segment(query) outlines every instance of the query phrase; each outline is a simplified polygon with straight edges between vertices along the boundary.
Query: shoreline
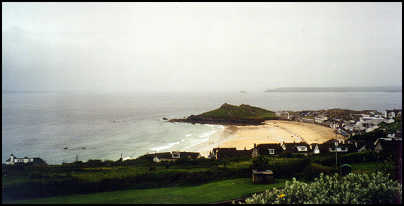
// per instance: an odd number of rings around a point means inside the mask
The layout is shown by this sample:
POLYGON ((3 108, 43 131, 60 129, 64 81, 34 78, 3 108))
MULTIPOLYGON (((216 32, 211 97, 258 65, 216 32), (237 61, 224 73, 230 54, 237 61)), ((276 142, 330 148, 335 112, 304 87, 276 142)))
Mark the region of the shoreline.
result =
POLYGON ((191 148, 191 151, 200 152, 202 156, 207 157, 210 151, 214 148, 220 147, 227 148, 235 148, 239 150, 246 149, 252 149, 255 144, 280 143, 282 142, 289 143, 305 141, 309 144, 316 143, 320 144, 329 140, 332 139, 344 140, 345 139, 342 135, 336 134, 334 130, 331 128, 316 124, 282 120, 267 120, 261 125, 238 126, 234 125, 224 125, 223 129, 210 136, 208 141, 194 146, 191 148))

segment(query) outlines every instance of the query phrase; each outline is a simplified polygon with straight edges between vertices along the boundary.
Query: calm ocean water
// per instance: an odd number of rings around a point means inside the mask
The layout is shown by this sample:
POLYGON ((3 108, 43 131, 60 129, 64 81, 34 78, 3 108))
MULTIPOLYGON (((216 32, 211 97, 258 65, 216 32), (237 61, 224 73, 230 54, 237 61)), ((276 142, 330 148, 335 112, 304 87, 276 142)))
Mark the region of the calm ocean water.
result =
POLYGON ((108 93, 76 93, 72 92, 56 93, 2 93, 2 158, 3 164, 11 152, 18 157, 40 157, 50 164, 56 164, 75 161, 76 154, 81 161, 92 159, 103 159, 118 160, 122 152, 124 158, 133 158, 147 153, 178 150, 185 150, 208 139, 210 135, 224 127, 217 125, 207 125, 179 123, 170 123, 162 120, 163 117, 172 118, 179 118, 193 114, 197 114, 214 109, 226 102, 230 104, 249 104, 275 111, 284 110, 292 110, 341 108, 358 110, 371 109, 382 110, 402 107, 402 92, 341 92, 289 93, 231 93, 198 94, 182 93, 135 93, 131 94, 125 93, 114 94, 108 93), (65 146, 70 148, 65 150, 65 146))

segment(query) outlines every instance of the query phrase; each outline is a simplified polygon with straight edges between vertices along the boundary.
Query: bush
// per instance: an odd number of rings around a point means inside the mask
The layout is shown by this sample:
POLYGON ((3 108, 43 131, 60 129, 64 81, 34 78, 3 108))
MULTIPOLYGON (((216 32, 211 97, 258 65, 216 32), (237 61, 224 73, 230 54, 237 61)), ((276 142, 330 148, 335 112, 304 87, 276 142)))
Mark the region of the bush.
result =
POLYGON ((348 164, 344 164, 340 166, 340 171, 339 171, 341 175, 345 176, 345 175, 349 174, 352 170, 352 166, 348 164))
POLYGON ((307 157, 306 154, 298 153, 283 153, 279 154, 279 157, 292 158, 305 158, 307 157))
POLYGON ((262 156, 259 156, 253 159, 252 165, 251 167, 256 170, 261 171, 265 170, 270 169, 270 166, 268 162, 269 162, 269 159, 261 155, 262 156))
POLYGON ((269 159, 268 168, 274 172, 274 177, 286 178, 284 177, 289 178, 295 176, 306 168, 306 166, 310 164, 310 160, 308 159, 294 158, 286 158, 284 159, 274 159, 270 160, 269 159))
POLYGON ((305 183, 297 181, 293 178, 292 182, 286 181, 284 188, 280 189, 274 188, 261 194, 255 194, 251 197, 246 199, 244 203, 251 204, 334 204, 377 204, 400 203, 402 202, 402 185, 396 181, 390 180, 389 175, 381 172, 369 174, 356 174, 352 173, 342 177, 337 174, 333 176, 325 176, 322 174, 311 183, 305 183))
MULTIPOLYGON (((337 158, 338 160, 338 164, 340 165, 345 164, 360 163, 365 162, 378 161, 379 160, 377 154, 374 152, 357 152, 353 153, 343 154, 339 153, 337 158)), ((327 155, 326 157, 322 158, 318 158, 314 161, 321 164, 329 166, 335 166, 335 154, 333 155, 327 155)))

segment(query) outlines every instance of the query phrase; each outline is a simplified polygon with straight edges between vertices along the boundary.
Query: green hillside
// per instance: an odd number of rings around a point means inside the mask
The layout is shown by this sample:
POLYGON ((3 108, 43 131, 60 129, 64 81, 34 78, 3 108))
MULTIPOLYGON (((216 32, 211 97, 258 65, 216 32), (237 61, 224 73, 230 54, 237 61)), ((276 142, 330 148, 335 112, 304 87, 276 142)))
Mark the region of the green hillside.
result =
POLYGON ((232 105, 225 103, 219 108, 196 116, 200 117, 216 119, 255 119, 253 120, 260 119, 270 119, 276 117, 275 112, 269 111, 261 108, 243 104, 239 106, 232 105))

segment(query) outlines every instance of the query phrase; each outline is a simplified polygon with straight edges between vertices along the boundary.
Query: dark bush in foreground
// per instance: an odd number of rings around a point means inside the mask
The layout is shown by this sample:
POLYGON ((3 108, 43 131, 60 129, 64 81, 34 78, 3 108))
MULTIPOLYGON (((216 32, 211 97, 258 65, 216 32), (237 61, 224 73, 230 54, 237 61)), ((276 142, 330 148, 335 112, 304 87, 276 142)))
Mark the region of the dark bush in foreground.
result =
POLYGON ((253 159, 251 168, 256 170, 261 171, 265 170, 270 169, 269 160, 269 159, 263 156, 259 156, 253 159))
POLYGON ((306 167, 303 171, 303 177, 306 179, 311 180, 318 176, 322 173, 327 174, 331 174, 337 170, 335 168, 322 165, 316 163, 312 163, 306 167))
POLYGON ((297 181, 294 177, 292 182, 287 181, 283 189, 278 189, 274 188, 261 194, 255 194, 251 197, 246 199, 244 203, 251 204, 381 204, 402 203, 402 185, 396 181, 391 180, 388 175, 381 172, 369 174, 357 174, 351 173, 342 177, 337 174, 333 176, 325 176, 322 174, 311 183, 305 183, 297 181))
POLYGON ((283 178, 289 178, 295 176, 299 173, 301 172, 309 165, 310 161, 309 159, 295 158, 287 158, 283 159, 270 159, 268 164, 268 168, 274 172, 274 176, 276 177, 283 178))
MULTIPOLYGON (((355 153, 351 153, 340 155, 342 154, 338 154, 338 165, 345 164, 360 163, 365 162, 378 161, 379 159, 376 153, 372 152, 359 152, 355 153)), ((335 155, 331 154, 324 157, 316 158, 312 161, 317 162, 324 165, 331 166, 335 166, 335 155)))

